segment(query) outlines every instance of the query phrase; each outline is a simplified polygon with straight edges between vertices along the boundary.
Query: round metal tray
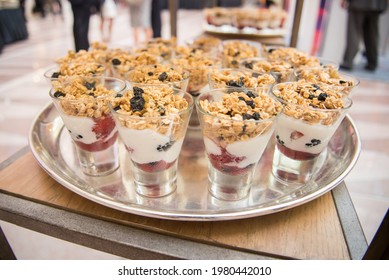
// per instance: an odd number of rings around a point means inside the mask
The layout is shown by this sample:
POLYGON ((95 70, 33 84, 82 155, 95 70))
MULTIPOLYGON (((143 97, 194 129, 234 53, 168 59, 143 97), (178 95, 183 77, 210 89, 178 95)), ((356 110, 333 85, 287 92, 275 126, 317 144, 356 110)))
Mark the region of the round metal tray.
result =
POLYGON ((193 221, 209 221, 238 219, 269 214, 277 212, 304 204, 324 194, 339 184, 351 170, 357 161, 361 147, 360 140, 357 130, 350 117, 346 116, 328 145, 324 164, 311 182, 301 187, 295 187, 281 184, 275 180, 271 172, 274 141, 269 143, 258 165, 253 185, 248 197, 242 200, 233 202, 219 200, 211 196, 208 191, 207 161, 199 129, 188 129, 178 163, 177 191, 171 195, 161 198, 146 198, 137 194, 134 189, 129 158, 124 146, 120 142, 120 168, 112 174, 104 177, 90 177, 83 174, 80 170, 73 143, 67 130, 63 128, 63 123, 54 107, 50 102, 34 120, 30 130, 29 139, 30 147, 35 158, 47 173, 58 182, 70 190, 90 200, 115 209, 134 214, 156 218, 193 221))

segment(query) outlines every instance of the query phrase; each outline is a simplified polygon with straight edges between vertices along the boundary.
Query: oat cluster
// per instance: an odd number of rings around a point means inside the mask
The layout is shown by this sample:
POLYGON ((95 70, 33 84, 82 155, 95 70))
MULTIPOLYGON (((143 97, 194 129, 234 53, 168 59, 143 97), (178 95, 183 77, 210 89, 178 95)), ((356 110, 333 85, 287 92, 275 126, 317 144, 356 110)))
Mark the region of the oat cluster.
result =
POLYGON ((118 113, 116 115, 121 125, 131 129, 135 129, 139 130, 150 129, 154 130, 161 134, 172 133, 176 139, 184 137, 185 130, 182 129, 188 120, 189 114, 188 110, 189 106, 188 102, 185 98, 178 94, 174 94, 174 89, 169 87, 145 86, 134 87, 126 92, 121 96, 116 96, 112 104, 113 110, 118 113))
POLYGON ((285 61, 291 64, 295 69, 307 67, 308 68, 320 67, 320 62, 318 58, 314 56, 312 56, 307 53, 291 47, 284 47, 266 48, 265 46, 266 52, 266 56, 269 61, 285 61))
POLYGON ((163 64, 156 64, 154 65, 147 65, 138 67, 131 71, 126 75, 126 80, 132 83, 153 84, 167 84, 176 86, 180 88, 185 89, 189 78, 189 73, 179 66, 174 66, 163 64))
POLYGON ((272 127, 273 118, 281 112, 282 105, 265 94, 256 94, 250 91, 235 91, 235 92, 223 94, 221 101, 209 101, 208 99, 200 100, 199 104, 202 110, 207 113, 199 116, 203 118, 203 128, 204 134, 209 138, 226 145, 238 141, 245 141, 249 139, 265 133, 272 127))
POLYGON ((343 96, 339 88, 322 83, 314 84, 300 79, 299 81, 295 82, 277 85, 273 90, 274 95, 289 103, 284 106, 284 112, 285 114, 294 118, 303 120, 310 123, 321 123, 325 125, 330 125, 336 121, 339 115, 338 109, 344 108, 343 96))
POLYGON ((250 71, 239 70, 235 69, 212 69, 209 75, 209 80, 213 87, 219 88, 222 87, 238 87, 249 88, 254 89, 262 87, 269 87, 275 83, 275 78, 270 74, 262 74, 250 71))
POLYGON ((228 68, 237 68, 239 67, 239 63, 242 59, 256 57, 260 56, 260 50, 256 47, 250 44, 243 41, 233 40, 234 41, 225 42, 223 45, 223 67, 228 68))
POLYGON ((58 101, 65 114, 75 116, 97 118, 101 117, 103 115, 109 114, 110 111, 108 105, 109 101, 114 97, 115 91, 107 89, 99 79, 93 78, 83 78, 79 77, 64 80, 60 79, 53 83, 53 95, 58 101))

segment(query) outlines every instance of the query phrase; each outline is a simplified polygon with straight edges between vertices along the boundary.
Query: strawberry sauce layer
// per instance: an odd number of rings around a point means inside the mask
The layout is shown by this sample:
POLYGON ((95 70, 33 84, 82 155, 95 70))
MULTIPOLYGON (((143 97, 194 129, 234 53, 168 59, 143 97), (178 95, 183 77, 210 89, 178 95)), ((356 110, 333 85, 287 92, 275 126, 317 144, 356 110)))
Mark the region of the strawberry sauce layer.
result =
POLYGON ((222 148, 221 151, 222 152, 220 155, 212 154, 208 154, 208 156, 213 167, 222 172, 231 175, 241 175, 247 173, 249 169, 253 164, 251 164, 243 168, 236 166, 237 164, 245 159, 245 157, 237 157, 228 153, 226 149, 222 148))
POLYGON ((141 164, 134 162, 133 162, 136 167, 146 172, 158 172, 163 171, 171 167, 175 162, 175 161, 168 163, 163 160, 160 161, 143 164, 141 164))
POLYGON ((91 130, 96 134, 97 141, 93 143, 87 144, 80 141, 74 141, 81 149, 91 152, 96 152, 101 151, 106 149, 114 144, 118 136, 118 132, 115 132, 112 137, 108 138, 111 134, 115 128, 115 123, 112 117, 106 115, 97 119, 93 119, 94 123, 95 123, 91 130))
POLYGON ((314 154, 305 152, 297 151, 290 149, 281 144, 277 142, 277 147, 280 152, 286 156, 294 160, 311 160, 317 157, 320 153, 318 154, 314 154))

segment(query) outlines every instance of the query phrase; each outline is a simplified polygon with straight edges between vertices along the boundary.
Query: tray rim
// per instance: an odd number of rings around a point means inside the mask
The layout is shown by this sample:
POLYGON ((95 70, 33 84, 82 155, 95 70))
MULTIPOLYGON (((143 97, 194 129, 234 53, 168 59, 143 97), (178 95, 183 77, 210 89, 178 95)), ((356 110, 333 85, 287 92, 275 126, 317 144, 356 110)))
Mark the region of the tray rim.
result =
POLYGON ((279 212, 296 207, 309 202, 323 195, 339 185, 354 167, 360 155, 361 147, 360 134, 356 127, 354 122, 348 114, 345 117, 354 129, 356 140, 356 150, 351 159, 350 163, 336 179, 329 183, 324 187, 320 188, 315 191, 304 196, 293 200, 273 205, 263 208, 257 208, 252 206, 243 210, 234 210, 215 213, 213 212, 206 213, 202 212, 197 214, 195 213, 185 213, 166 210, 163 212, 157 209, 153 209, 137 204, 137 207, 108 199, 101 196, 97 196, 81 188, 74 185, 66 180, 54 171, 50 169, 34 147, 33 142, 33 129, 37 124, 42 114, 55 106, 51 101, 45 105, 38 115, 34 118, 30 127, 28 140, 30 149, 34 157, 43 170, 51 177, 60 184, 69 190, 89 200, 105 206, 114 209, 131 214, 153 218, 170 220, 193 221, 217 221, 242 219, 271 214, 279 212))

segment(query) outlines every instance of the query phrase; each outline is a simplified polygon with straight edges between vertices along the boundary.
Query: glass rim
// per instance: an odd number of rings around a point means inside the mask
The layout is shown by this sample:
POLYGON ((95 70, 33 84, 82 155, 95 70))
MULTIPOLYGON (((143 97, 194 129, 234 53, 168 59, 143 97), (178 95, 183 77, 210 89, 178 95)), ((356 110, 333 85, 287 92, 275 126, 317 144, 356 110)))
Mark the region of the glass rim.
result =
POLYGON ((273 91, 280 85, 298 83, 296 82, 283 82, 281 83, 275 84, 271 90, 270 91, 270 96, 278 101, 284 106, 288 105, 300 107, 305 108, 310 108, 308 109, 312 111, 323 112, 338 112, 350 109, 353 103, 353 100, 345 94, 342 93, 342 100, 347 100, 347 105, 345 105, 345 107, 334 109, 329 109, 317 108, 307 105, 302 105, 288 101, 282 98, 275 95, 273 91))
MULTIPOLYGON (((196 108, 203 114, 212 117, 232 122, 236 122, 253 123, 258 124, 256 123, 272 122, 279 116, 282 110, 275 116, 271 117, 271 118, 255 120, 256 119, 242 120, 237 120, 230 118, 222 116, 217 116, 213 114, 206 112, 201 106, 199 102, 200 102, 201 97, 202 97, 208 94, 212 95, 212 93, 218 91, 236 89, 241 91, 239 92, 245 92, 241 90, 243 89, 242 88, 234 87, 225 87, 223 88, 213 89, 202 92, 199 96, 197 96, 195 100, 196 108)), ((274 99, 267 95, 264 95, 272 99, 276 102, 280 103, 279 101, 274 99)))
MULTIPOLYGON (((190 103, 190 105, 188 101, 188 108, 185 109, 173 114, 171 114, 164 116, 142 116, 130 115, 123 113, 118 112, 114 110, 112 106, 111 101, 108 102, 108 106, 113 114, 114 114, 118 115, 127 119, 140 119, 138 120, 147 119, 159 119, 157 120, 166 119, 170 119, 170 118, 175 116, 179 116, 191 111, 194 107, 195 101, 192 95, 188 92, 184 90, 177 88, 164 84, 141 84, 141 86, 150 87, 162 87, 169 88, 173 89, 174 92, 177 91, 181 92, 185 96, 189 97, 190 103)), ((132 90, 133 86, 131 86, 132 90)))
MULTIPOLYGON (((130 83, 145 84, 140 82, 135 82, 131 81, 128 77, 131 73, 133 73, 139 69, 146 69, 149 67, 155 67, 153 66, 157 64, 149 64, 145 65, 142 65, 131 69, 125 73, 124 74, 124 79, 130 83)), ((170 64, 160 64, 164 66, 169 66, 173 67, 173 68, 178 66, 182 68, 182 71, 188 76, 178 81, 163 83, 161 84, 178 83, 189 80, 190 78, 190 72, 183 67, 184 66, 175 65, 168 63, 170 64)), ((150 84, 148 85, 152 85, 154 84, 150 84)), ((145 85, 147 85, 146 83, 145 85)))
POLYGON ((125 80, 114 77, 108 76, 66 76, 69 78, 74 79, 78 77, 97 78, 95 79, 104 78, 104 80, 109 80, 116 81, 122 83, 122 85, 120 89, 119 90, 115 90, 115 93, 100 96, 94 97, 96 96, 89 96, 84 98, 70 99, 60 99, 59 97, 55 97, 54 94, 56 91, 56 89, 52 87, 50 88, 49 93, 50 97, 54 100, 65 101, 73 103, 76 103, 87 100, 101 100, 114 96, 119 93, 127 89, 127 84, 125 80))

